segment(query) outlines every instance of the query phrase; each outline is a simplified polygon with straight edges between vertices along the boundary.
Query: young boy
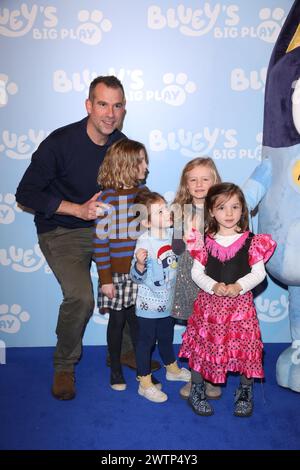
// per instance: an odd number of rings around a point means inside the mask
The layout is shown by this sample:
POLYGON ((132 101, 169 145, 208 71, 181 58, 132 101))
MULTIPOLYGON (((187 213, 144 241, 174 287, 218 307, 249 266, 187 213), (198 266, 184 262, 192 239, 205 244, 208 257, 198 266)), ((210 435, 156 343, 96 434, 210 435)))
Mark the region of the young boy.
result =
POLYGON ((135 205, 139 203, 141 224, 147 230, 138 239, 130 272, 132 280, 139 285, 136 304, 136 313, 139 325, 136 355, 137 359, 139 386, 138 393, 153 402, 164 402, 168 398, 166 394, 154 386, 151 377, 151 352, 157 341, 160 354, 167 371, 166 376, 167 380, 175 380, 188 382, 190 378, 190 372, 184 368, 179 368, 175 359, 173 347, 174 320, 171 315, 176 276, 177 258, 171 248, 172 236, 172 224, 171 215, 163 196, 145 189, 139 192, 135 200, 135 205))

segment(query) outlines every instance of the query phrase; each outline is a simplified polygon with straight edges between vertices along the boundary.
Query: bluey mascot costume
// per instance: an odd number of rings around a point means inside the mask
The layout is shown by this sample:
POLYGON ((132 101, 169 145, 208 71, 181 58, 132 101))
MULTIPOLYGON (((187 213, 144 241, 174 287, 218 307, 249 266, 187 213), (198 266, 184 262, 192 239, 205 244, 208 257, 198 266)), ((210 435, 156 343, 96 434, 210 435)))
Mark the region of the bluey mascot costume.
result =
POLYGON ((300 392, 300 1, 296 0, 293 5, 283 27, 273 50, 269 65, 266 84, 265 97, 262 162, 255 170, 244 186, 244 190, 250 209, 254 209, 259 203, 258 220, 259 232, 270 233, 277 243, 277 249, 267 265, 267 269, 273 277, 288 286, 289 298, 289 310, 292 344, 279 356, 276 367, 277 382, 281 386, 289 388, 294 391, 300 392))

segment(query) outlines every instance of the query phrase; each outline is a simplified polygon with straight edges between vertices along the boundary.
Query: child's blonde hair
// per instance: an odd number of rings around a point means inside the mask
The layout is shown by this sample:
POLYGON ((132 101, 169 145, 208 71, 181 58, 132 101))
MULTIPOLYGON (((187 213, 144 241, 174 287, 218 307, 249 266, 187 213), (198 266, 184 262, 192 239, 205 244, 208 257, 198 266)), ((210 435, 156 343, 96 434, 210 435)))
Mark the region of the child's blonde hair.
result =
POLYGON ((178 189, 173 203, 178 204, 183 208, 184 204, 192 203, 192 197, 189 192, 187 186, 187 173, 199 166, 201 166, 209 168, 214 176, 214 184, 222 182, 215 164, 212 158, 208 157, 197 157, 186 164, 182 172, 178 189))
POLYGON ((100 167, 97 180, 102 189, 106 189, 111 188, 116 190, 120 189, 136 187, 142 182, 138 177, 139 173, 139 164, 142 162, 140 152, 143 151, 145 155, 145 159, 147 164, 149 163, 146 148, 142 143, 128 139, 122 139, 113 144, 108 150, 100 167))

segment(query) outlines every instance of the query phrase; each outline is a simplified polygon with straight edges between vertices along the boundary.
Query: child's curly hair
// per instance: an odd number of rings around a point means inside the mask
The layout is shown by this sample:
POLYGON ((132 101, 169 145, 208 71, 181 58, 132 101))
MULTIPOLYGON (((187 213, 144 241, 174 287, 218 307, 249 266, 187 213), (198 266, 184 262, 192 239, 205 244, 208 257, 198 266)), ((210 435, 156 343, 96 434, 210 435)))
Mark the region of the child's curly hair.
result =
POLYGON ((97 180, 102 189, 106 189, 111 188, 116 190, 120 189, 136 187, 141 183, 140 179, 138 178, 139 170, 139 165, 142 161, 141 156, 141 152, 144 153, 147 164, 149 163, 148 156, 145 146, 141 143, 130 139, 122 139, 113 144, 108 150, 100 167, 97 180))

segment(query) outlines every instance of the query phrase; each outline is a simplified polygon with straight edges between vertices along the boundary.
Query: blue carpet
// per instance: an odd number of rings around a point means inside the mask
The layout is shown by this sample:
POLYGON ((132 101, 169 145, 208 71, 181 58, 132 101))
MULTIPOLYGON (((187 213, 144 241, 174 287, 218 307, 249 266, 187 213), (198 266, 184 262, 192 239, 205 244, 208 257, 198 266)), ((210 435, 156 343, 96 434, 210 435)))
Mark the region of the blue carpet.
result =
POLYGON ((169 400, 162 404, 152 403, 137 395, 137 384, 134 371, 124 368, 124 374, 129 386, 125 392, 113 392, 109 386, 109 370, 105 365, 105 347, 85 347, 83 357, 76 370, 77 384, 77 396, 73 401, 61 402, 52 398, 50 391, 52 376, 52 360, 53 348, 10 348, 7 352, 7 365, 0 365, 0 425, 1 431, 0 448, 9 450, 16 449, 74 449, 121 450, 151 449, 155 450, 250 449, 300 449, 300 395, 277 386, 275 379, 275 366, 278 355, 287 345, 266 344, 265 349, 265 364, 266 380, 262 387, 260 382, 255 383, 255 407, 253 417, 246 419, 233 417, 233 395, 239 378, 230 374, 221 400, 212 402, 216 413, 211 417, 200 417, 194 414, 185 401, 179 397, 178 392, 183 383, 166 381, 162 369, 155 374, 163 383, 163 388, 169 396, 169 400))

